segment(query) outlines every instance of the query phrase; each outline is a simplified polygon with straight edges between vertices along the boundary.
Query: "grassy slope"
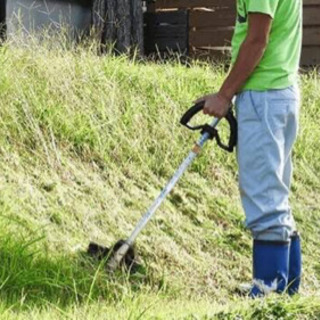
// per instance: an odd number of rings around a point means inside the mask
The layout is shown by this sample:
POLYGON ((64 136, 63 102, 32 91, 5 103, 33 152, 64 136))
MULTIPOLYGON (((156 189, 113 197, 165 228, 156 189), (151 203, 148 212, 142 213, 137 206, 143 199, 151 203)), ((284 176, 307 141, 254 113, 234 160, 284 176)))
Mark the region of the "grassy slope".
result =
POLYGON ((240 314, 247 318, 282 317, 320 318, 320 299, 318 291, 320 278, 319 250, 320 208, 318 203, 320 158, 320 131, 318 127, 320 112, 320 79, 315 73, 304 76, 302 82, 304 96, 301 114, 301 132, 294 154, 296 168, 293 186, 292 202, 295 214, 303 235, 304 262, 303 297, 292 300, 271 298, 262 302, 250 302, 236 296, 235 289, 240 281, 251 280, 250 254, 251 242, 249 234, 243 228, 243 217, 237 190, 237 173, 235 155, 225 154, 211 144, 196 161, 140 237, 137 244, 146 269, 141 275, 131 278, 119 274, 111 280, 101 266, 89 261, 81 254, 91 239, 107 245, 131 232, 133 226, 187 153, 196 137, 179 126, 179 118, 195 97, 217 89, 225 74, 220 66, 197 65, 187 68, 178 64, 147 64, 131 62, 124 58, 99 57, 89 50, 67 51, 56 49, 50 51, 42 47, 14 48, 7 46, 0 49, 0 168, 2 173, 0 177, 0 256, 0 290, 2 317, 15 319, 34 318, 44 319, 67 318, 140 318, 177 318, 195 319, 215 314, 222 319, 240 314))

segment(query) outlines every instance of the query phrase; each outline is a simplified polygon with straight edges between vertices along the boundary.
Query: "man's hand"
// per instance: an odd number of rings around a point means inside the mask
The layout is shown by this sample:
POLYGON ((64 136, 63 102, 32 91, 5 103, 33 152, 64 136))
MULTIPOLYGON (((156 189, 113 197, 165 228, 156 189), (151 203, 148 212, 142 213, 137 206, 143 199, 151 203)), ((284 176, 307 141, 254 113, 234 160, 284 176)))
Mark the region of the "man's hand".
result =
POLYGON ((231 101, 230 101, 218 92, 214 94, 205 96, 198 99, 197 99, 196 103, 198 103, 204 101, 205 103, 204 110, 203 108, 203 113, 209 115, 213 116, 217 118, 223 118, 227 114, 230 107, 231 101))

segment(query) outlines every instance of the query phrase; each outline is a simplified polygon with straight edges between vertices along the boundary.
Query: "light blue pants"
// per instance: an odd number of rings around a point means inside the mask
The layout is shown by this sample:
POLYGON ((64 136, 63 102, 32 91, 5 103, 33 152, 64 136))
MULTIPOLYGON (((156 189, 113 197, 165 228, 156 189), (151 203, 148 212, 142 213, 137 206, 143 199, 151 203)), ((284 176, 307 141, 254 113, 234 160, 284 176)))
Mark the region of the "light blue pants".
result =
POLYGON ((236 104, 238 127, 238 142, 237 155, 239 167, 239 185, 241 198, 246 217, 246 225, 253 234, 254 239, 272 241, 287 241, 296 229, 289 202, 289 195, 292 172, 291 152, 297 135, 300 98, 298 86, 292 86, 285 89, 264 91, 245 91, 237 95, 236 104))

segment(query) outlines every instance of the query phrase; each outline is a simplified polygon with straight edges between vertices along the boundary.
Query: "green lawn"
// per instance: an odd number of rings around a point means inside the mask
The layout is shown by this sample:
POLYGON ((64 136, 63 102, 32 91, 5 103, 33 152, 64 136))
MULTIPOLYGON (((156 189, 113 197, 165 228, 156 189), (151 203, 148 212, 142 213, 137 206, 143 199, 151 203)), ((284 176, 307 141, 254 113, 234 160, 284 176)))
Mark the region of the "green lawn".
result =
POLYGON ((277 296, 255 302, 239 297, 236 292, 238 283, 251 280, 251 237, 242 224, 244 219, 237 187, 237 169, 235 157, 220 150, 211 142, 185 175, 138 239, 137 247, 144 269, 134 277, 120 272, 110 277, 103 267, 83 254, 91 240, 107 245, 130 234, 134 225, 159 192, 188 152, 198 135, 187 131, 178 124, 181 116, 197 96, 217 90, 225 75, 224 66, 196 63, 188 67, 175 62, 160 64, 129 60, 125 57, 99 56, 95 54, 95 47, 68 49, 52 45, 50 50, 43 45, 18 46, 9 43, 0 49, 0 218, 0 313, 3 319, 308 319, 320 319, 320 237, 320 206, 318 200, 320 189, 320 89, 320 76, 314 71, 300 77, 303 94, 300 135, 294 154, 295 170, 291 203, 303 237, 304 273, 301 296, 291 299, 277 296))

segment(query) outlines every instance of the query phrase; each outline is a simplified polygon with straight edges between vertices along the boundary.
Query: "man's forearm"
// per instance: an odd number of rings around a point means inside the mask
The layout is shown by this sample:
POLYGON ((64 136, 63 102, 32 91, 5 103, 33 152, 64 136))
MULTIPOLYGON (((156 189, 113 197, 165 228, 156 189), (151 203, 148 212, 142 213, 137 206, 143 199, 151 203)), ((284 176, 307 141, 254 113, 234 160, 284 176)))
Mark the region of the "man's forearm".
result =
POLYGON ((254 40, 246 39, 243 43, 240 49, 238 57, 228 76, 222 86, 219 92, 224 98, 231 100, 236 93, 242 88, 248 78, 252 73, 258 64, 263 56, 267 43, 263 41, 258 41, 254 40))

